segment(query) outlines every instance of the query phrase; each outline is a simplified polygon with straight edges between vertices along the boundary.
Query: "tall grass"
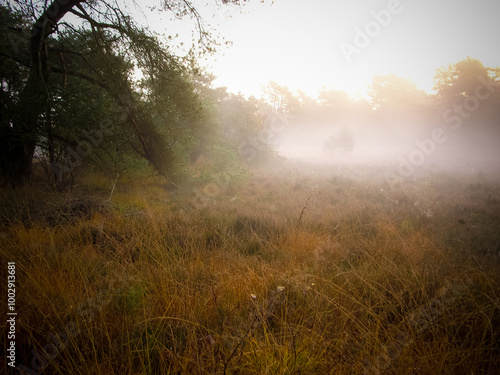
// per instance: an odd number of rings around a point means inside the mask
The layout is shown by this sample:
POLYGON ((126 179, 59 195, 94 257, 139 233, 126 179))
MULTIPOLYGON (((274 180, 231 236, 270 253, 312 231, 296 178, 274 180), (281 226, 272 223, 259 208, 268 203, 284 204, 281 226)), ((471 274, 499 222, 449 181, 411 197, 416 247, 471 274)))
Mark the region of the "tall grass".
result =
MULTIPOLYGON (((328 176, 309 175, 256 177, 215 197, 213 204, 204 209, 196 209, 187 193, 170 193, 149 182, 148 187, 118 184, 110 204, 99 204, 99 194, 84 198, 39 192, 34 188, 19 192, 3 191, 1 239, 2 279, 6 279, 6 261, 17 262, 17 364, 48 374, 114 374, 220 373, 259 374, 367 373, 410 374, 424 373, 495 374, 500 372, 500 329, 499 258, 500 230, 498 183, 492 180, 478 184, 466 178, 454 178, 453 186, 448 186, 449 175, 436 175, 394 188, 367 174, 358 179, 332 173, 328 176)), ((6 347, 5 334, 1 346, 6 347)))

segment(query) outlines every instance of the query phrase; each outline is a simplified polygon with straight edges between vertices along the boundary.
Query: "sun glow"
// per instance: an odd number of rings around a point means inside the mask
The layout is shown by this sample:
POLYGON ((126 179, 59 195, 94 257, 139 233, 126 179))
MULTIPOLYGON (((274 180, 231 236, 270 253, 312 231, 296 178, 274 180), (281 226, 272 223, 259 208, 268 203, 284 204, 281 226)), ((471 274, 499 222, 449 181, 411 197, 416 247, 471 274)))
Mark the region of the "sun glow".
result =
POLYGON ((223 51, 223 55, 207 61, 217 77, 216 83, 227 87, 230 91, 259 96, 263 86, 272 80, 288 87, 293 91, 300 90, 314 98, 322 88, 342 90, 355 97, 367 97, 367 88, 372 82, 374 76, 394 73, 415 83, 419 89, 431 93, 436 69, 472 56, 481 60, 488 66, 498 66, 500 58, 488 44, 475 42, 473 36, 479 40, 490 38, 494 30, 498 34, 500 28, 489 11, 481 11, 479 6, 472 10, 462 3, 453 2, 453 7, 457 12, 451 20, 449 16, 450 2, 435 5, 431 14, 426 3, 400 2, 399 8, 391 9, 387 2, 378 4, 368 1, 340 5, 330 1, 309 1, 288 0, 277 1, 272 5, 254 4, 242 12, 234 8, 227 18, 219 17, 218 31, 234 42, 232 46, 223 51), (341 47, 341 43, 348 43, 358 50, 347 59, 341 47), (354 44, 359 30, 369 37, 366 46, 354 44), (466 30, 457 26, 466 23, 472 26, 466 30), (471 18, 471 13, 482 12, 481 16, 471 18), (445 39, 447 47, 442 47, 445 39), (424 19, 426 27, 422 27, 424 19))
MULTIPOLYGON (((200 63, 216 76, 214 84, 227 87, 231 92, 260 97, 264 86, 273 80, 295 92, 300 90, 314 99, 322 89, 342 90, 354 97, 367 98, 367 88, 371 85, 374 76, 394 73, 415 83, 419 89, 432 93, 434 76, 438 68, 470 57, 481 60, 486 66, 500 66, 500 57, 490 41, 494 35, 500 34, 500 25, 494 16, 500 12, 500 3, 488 7, 471 5, 468 1, 444 1, 432 4, 432 10, 427 2, 395 1, 379 1, 335 2, 328 0, 277 0, 264 2, 244 2, 242 6, 193 1, 201 15, 214 32, 233 44, 220 46, 215 54, 201 59, 200 63), (346 57, 345 44, 357 50, 346 57)), ((166 36, 179 34, 172 44, 174 50, 182 43, 186 52, 191 42, 194 20, 184 19, 176 23, 166 19, 163 12, 145 10, 140 16, 151 29, 166 36)), ((146 0, 144 4, 156 5, 150 0, 146 0)))

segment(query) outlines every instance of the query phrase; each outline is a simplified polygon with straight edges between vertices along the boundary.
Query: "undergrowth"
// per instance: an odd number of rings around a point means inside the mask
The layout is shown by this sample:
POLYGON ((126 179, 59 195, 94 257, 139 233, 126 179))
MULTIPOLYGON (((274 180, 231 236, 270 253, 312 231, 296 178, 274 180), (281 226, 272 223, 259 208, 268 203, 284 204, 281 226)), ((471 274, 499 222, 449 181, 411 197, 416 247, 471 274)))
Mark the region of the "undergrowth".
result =
MULTIPOLYGON (((110 201, 104 195, 58 194, 35 190, 2 191, 0 238, 3 280, 7 280, 7 261, 16 263, 16 364, 35 373, 58 374, 163 374, 171 373, 292 374, 415 374, 436 373, 459 374, 500 374, 500 306, 499 283, 500 229, 498 183, 492 180, 478 183, 465 178, 455 180, 450 193, 442 185, 448 176, 437 176, 390 187, 371 177, 361 181, 332 173, 330 177, 315 175, 254 176, 244 184, 221 191, 204 207, 196 207, 189 192, 164 190, 153 183, 118 185, 110 201)), ((2 334, 2 348, 7 349, 6 334, 2 334)), ((9 371, 4 355, 2 368, 9 371)))

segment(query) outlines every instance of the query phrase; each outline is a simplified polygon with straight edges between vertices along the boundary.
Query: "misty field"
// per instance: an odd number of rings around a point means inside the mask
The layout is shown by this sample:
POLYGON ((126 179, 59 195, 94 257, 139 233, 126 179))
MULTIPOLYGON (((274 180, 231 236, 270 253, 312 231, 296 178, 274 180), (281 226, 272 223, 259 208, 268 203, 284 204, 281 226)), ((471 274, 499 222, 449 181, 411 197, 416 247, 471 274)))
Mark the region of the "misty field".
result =
MULTIPOLYGON (((427 172, 413 180, 390 185, 383 181, 387 171, 380 168, 344 166, 302 169, 287 164, 276 171, 256 172, 245 181, 217 188, 203 207, 195 205, 191 192, 166 188, 156 179, 121 179, 109 201, 109 182, 87 176, 84 185, 74 187, 72 194, 62 195, 31 188, 1 191, 1 278, 7 280, 7 262, 16 262, 16 346, 18 367, 32 374, 223 374, 499 374, 500 366, 500 177, 474 171, 465 173, 427 172)), ((6 348, 6 335, 2 335, 2 348, 6 348)))

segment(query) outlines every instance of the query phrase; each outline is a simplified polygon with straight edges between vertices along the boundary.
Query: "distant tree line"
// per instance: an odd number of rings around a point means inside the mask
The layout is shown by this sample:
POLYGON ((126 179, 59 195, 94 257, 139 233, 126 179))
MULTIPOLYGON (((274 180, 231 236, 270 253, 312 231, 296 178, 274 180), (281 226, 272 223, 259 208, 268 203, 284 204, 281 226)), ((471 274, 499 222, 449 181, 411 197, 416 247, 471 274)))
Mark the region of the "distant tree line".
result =
POLYGON ((331 129, 332 136, 325 140, 323 150, 333 152, 350 152, 356 145, 354 130, 361 123, 363 131, 380 133, 380 140, 396 133, 405 133, 412 134, 417 132, 428 133, 429 129, 441 126, 461 130, 454 135, 454 141, 459 144, 472 144, 468 149, 462 148, 463 153, 483 152, 485 147, 493 153, 500 148, 500 68, 486 67, 477 59, 468 58, 462 61, 437 69, 434 79, 434 94, 428 94, 418 88, 413 82, 393 74, 375 77, 368 89, 368 99, 354 99, 344 92, 337 90, 323 90, 315 101, 301 92, 294 94, 284 86, 272 82, 267 88, 268 102, 285 109, 289 114, 292 126, 308 127, 316 124, 331 129))

